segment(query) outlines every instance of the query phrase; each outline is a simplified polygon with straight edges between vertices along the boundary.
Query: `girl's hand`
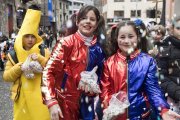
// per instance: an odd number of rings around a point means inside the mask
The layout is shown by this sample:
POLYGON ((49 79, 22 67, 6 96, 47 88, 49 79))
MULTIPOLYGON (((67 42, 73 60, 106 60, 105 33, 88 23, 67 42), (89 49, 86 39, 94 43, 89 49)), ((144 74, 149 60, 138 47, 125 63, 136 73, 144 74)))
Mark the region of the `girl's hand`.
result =
POLYGON ((32 53, 34 54, 31 54, 31 59, 33 60, 37 60, 38 59, 38 55, 36 53, 32 53))
POLYGON ((17 65, 21 67, 23 63, 24 62, 21 62, 17 63, 17 65))
POLYGON ((62 118, 64 118, 60 107, 58 104, 56 104, 54 105, 49 108, 51 120, 59 120, 59 116, 62 118))
POLYGON ((20 67, 20 68, 22 72, 22 68, 23 62, 18 62, 20 63, 15 64, 20 67))
POLYGON ((91 94, 96 93, 100 93, 100 89, 99 91, 95 89, 97 85, 98 76, 97 76, 96 72, 98 67, 97 66, 92 69, 94 70, 88 71, 82 71, 80 74, 81 78, 79 83, 78 88, 79 89, 83 91, 85 91, 85 93, 86 93, 90 92, 91 94))
POLYGON ((171 110, 168 111, 164 113, 163 114, 162 116, 163 120, 177 120, 175 119, 180 118, 180 115, 175 112, 171 110))

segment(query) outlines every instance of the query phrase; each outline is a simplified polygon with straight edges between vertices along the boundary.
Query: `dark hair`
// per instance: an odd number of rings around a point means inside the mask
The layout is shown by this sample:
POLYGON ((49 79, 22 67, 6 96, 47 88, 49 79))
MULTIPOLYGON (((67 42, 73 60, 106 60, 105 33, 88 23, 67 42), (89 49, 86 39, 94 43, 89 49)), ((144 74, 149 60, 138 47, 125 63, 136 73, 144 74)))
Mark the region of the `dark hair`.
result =
POLYGON ((93 10, 96 16, 98 22, 100 19, 100 14, 99 10, 95 7, 91 5, 86 5, 88 6, 83 6, 79 11, 77 17, 77 22, 78 22, 91 10, 93 10))
POLYGON ((75 13, 70 17, 70 21, 72 25, 73 26, 67 27, 66 35, 64 36, 67 36, 75 33, 78 29, 78 28, 76 24, 76 20, 77 14, 75 13))
POLYGON ((95 35, 99 36, 100 34, 104 34, 105 35, 106 34, 105 27, 105 21, 103 16, 101 14, 98 22, 98 26, 94 33, 95 35))
POLYGON ((95 35, 99 35, 102 29, 104 29, 103 25, 104 27, 105 25, 104 18, 101 16, 99 11, 96 7, 91 5, 86 5, 88 6, 83 6, 79 11, 78 13, 74 13, 71 17, 70 19, 72 22, 72 27, 67 29, 67 35, 70 35, 74 33, 78 30, 78 27, 76 25, 76 20, 77 22, 77 23, 81 21, 81 20, 88 12, 92 10, 95 14, 97 19, 98 25, 98 26, 94 33, 95 35))
POLYGON ((61 29, 60 27, 59 34, 60 35, 61 35, 65 36, 66 34, 66 29, 68 28, 63 27, 61 29))
POLYGON ((159 33, 163 35, 164 36, 165 36, 166 30, 164 26, 162 25, 155 25, 152 29, 151 31, 154 31, 159 33))
POLYGON ((108 37, 109 41, 109 43, 111 47, 107 47, 111 50, 108 51, 111 51, 110 55, 108 56, 110 56, 115 53, 116 53, 119 48, 118 47, 117 40, 115 34, 117 27, 118 24, 117 24, 113 26, 112 25, 110 33, 108 37))
POLYGON ((141 19, 138 19, 133 22, 135 23, 138 33, 138 37, 140 38, 141 42, 139 43, 139 47, 143 53, 144 52, 147 53, 148 49, 147 51, 148 46, 148 42, 146 37, 148 36, 148 31, 144 23, 141 19), (139 24, 137 24, 137 21, 139 21, 139 24))
POLYGON ((98 26, 95 32, 94 31, 94 35, 98 36, 97 37, 97 40, 100 45, 100 46, 104 52, 105 54, 106 59, 108 57, 109 57, 110 52, 109 49, 109 45, 106 33, 105 25, 105 21, 102 15, 100 15, 100 19, 98 23, 98 26))
POLYGON ((112 51, 113 51, 112 54, 116 53, 119 48, 118 45, 117 40, 119 32, 119 31, 121 28, 122 27, 128 25, 128 26, 132 26, 132 27, 134 30, 136 34, 139 41, 137 45, 137 48, 140 49, 142 50, 140 51, 146 52, 147 50, 146 51, 143 49, 147 47, 145 43, 148 43, 145 41, 144 43, 144 41, 141 37, 141 35, 139 31, 140 31, 138 27, 137 27, 133 21, 123 21, 119 23, 118 22, 117 26, 112 29, 111 33, 111 37, 112 51))
POLYGON ((8 37, 6 35, 2 35, 1 37, 0 35, 0 42, 3 42, 8 40, 8 37))
POLYGON ((29 9, 38 10, 40 11, 42 9, 37 5, 34 4, 28 7, 29 9))

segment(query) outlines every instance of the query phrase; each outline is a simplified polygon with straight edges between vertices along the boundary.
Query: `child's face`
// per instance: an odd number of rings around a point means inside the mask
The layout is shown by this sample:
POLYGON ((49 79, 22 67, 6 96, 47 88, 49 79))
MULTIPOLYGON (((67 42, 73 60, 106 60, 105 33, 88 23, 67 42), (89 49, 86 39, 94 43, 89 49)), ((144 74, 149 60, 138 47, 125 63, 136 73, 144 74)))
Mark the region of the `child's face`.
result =
POLYGON ((29 50, 35 45, 36 41, 36 37, 35 36, 30 34, 27 34, 23 36, 23 46, 25 50, 29 50))
POLYGON ((163 37, 164 36, 160 33, 157 33, 155 37, 156 42, 157 41, 160 41, 163 37))
POLYGON ((88 37, 93 35, 93 32, 96 30, 97 26, 97 19, 95 13, 94 14, 93 10, 91 10, 77 23, 78 29, 82 34, 88 37))
POLYGON ((137 46, 138 41, 136 32, 135 31, 132 26, 126 25, 124 26, 122 26, 119 31, 117 40, 119 49, 121 50, 123 54, 127 56, 128 55, 132 53, 137 46))
POLYGON ((173 34, 176 38, 180 39, 180 20, 178 21, 177 21, 175 25, 174 24, 173 34))
POLYGON ((154 41, 158 42, 159 41, 163 38, 163 36, 159 30, 154 30, 156 31, 152 31, 151 34, 154 40, 154 41))

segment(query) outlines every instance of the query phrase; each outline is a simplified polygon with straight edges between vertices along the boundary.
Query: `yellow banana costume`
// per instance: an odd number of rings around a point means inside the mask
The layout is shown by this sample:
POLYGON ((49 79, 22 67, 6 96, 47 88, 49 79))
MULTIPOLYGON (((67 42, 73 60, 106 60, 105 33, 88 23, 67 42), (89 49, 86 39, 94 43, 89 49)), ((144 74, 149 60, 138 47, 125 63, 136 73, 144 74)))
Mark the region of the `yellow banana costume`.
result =
MULTIPOLYGON (((14 48, 17 55, 17 56, 19 63, 16 64, 12 59, 10 55, 8 53, 8 61, 7 61, 5 70, 3 75, 3 79, 6 81, 14 83, 12 87, 12 88, 15 92, 17 88, 15 83, 20 83, 16 81, 20 81, 21 85, 20 90, 20 95, 18 99, 14 103, 14 115, 13 119, 16 120, 49 120, 50 118, 48 110, 48 108, 43 104, 40 84, 41 86, 41 78, 42 74, 40 73, 35 73, 35 78, 33 79, 28 79, 26 78, 21 70, 20 66, 20 62, 24 62, 28 56, 29 55, 33 53, 37 53, 38 55, 38 60, 40 64, 44 67, 49 57, 50 53, 48 49, 45 49, 45 57, 40 54, 40 52, 39 45, 43 42, 41 37, 38 34, 38 29, 40 20, 41 12, 36 10, 28 9, 22 25, 15 42, 14 48), (28 51, 26 51, 23 47, 22 41, 25 34, 33 34, 36 38, 36 44, 28 51)), ((16 94, 12 96, 13 99, 16 94)))

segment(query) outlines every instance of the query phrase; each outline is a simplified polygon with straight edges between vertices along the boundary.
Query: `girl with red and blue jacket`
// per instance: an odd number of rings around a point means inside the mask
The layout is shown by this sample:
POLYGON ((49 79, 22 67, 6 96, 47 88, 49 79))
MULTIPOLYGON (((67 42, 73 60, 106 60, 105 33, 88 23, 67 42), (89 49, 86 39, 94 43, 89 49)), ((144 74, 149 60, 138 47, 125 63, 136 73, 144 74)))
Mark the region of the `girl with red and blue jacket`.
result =
POLYGON ((92 91, 94 90, 90 87, 86 85, 79 87, 79 84, 82 78, 81 73, 87 73, 92 70, 95 77, 92 78, 98 78, 97 82, 99 81, 103 65, 104 58, 104 54, 100 46, 98 36, 101 36, 99 31, 102 27, 100 22, 102 18, 97 8, 93 6, 85 6, 80 9, 80 11, 72 17, 76 22, 71 24, 73 29, 67 31, 68 36, 61 39, 57 44, 51 55, 51 56, 43 72, 42 87, 42 91, 44 95, 44 100, 50 111, 51 119, 56 120, 62 119, 65 120, 77 120, 81 119, 86 120, 93 120, 95 115, 94 114, 94 98, 96 94, 92 91), (74 27, 74 25, 77 25, 77 29, 74 27), (97 68, 97 72, 95 69, 92 68, 97 68))
POLYGON ((123 114, 119 114, 118 116, 114 116, 114 119, 119 120, 126 120, 128 119, 133 120, 150 120, 149 117, 150 114, 148 105, 144 96, 147 96, 149 102, 156 110, 162 116, 163 120, 175 120, 175 118, 179 118, 180 116, 174 112, 169 110, 169 106, 165 99, 163 94, 158 84, 157 71, 157 67, 155 62, 152 57, 145 53, 141 52, 141 40, 139 34, 139 30, 136 26, 134 22, 130 21, 125 21, 127 22, 122 22, 117 25, 117 28, 115 33, 116 43, 117 52, 107 59, 104 63, 104 67, 103 74, 101 78, 101 91, 100 96, 104 110, 108 109, 110 100, 113 94, 120 92, 118 91, 123 91, 126 93, 128 100, 130 104, 129 106, 123 114))

